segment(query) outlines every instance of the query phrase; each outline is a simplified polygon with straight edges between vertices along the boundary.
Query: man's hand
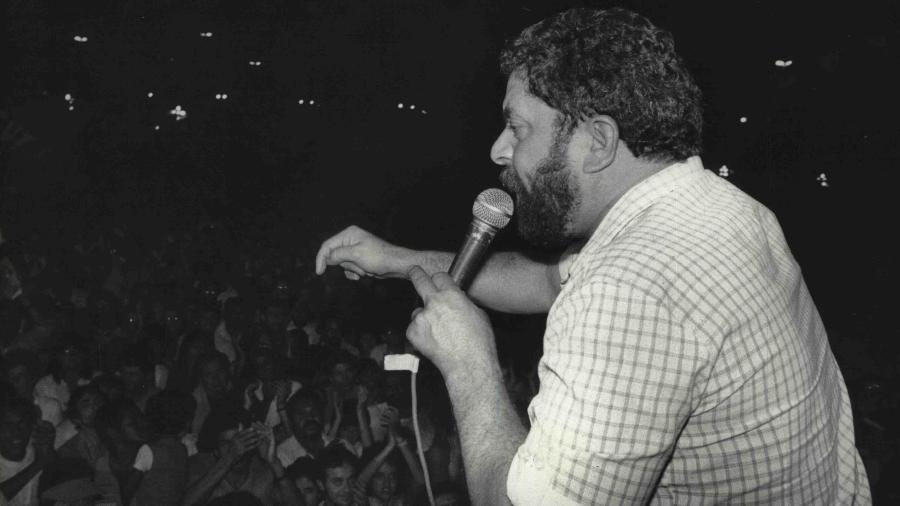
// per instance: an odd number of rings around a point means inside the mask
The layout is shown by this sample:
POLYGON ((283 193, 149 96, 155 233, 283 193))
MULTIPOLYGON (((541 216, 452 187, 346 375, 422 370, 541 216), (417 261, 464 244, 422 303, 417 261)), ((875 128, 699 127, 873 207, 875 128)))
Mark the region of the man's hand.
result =
POLYGON ((56 452, 54 448, 55 432, 53 425, 46 421, 40 420, 36 424, 32 434, 32 441, 35 452, 35 459, 41 466, 45 466, 54 460, 56 456, 56 452))
POLYGON ((459 372, 495 369, 497 365, 496 348, 491 324, 485 312, 476 306, 456 285, 447 273, 440 272, 430 276, 422 269, 416 266, 409 270, 409 277, 424 303, 424 307, 416 309, 406 332, 408 339, 441 370, 445 378, 459 372))
POLYGON ((316 256, 316 273, 321 275, 328 265, 339 265, 343 268, 348 279, 357 280, 364 276, 368 276, 380 278, 393 277, 404 277, 406 273, 402 266, 402 256, 407 250, 389 243, 374 235, 356 226, 351 226, 323 242, 316 256))
POLYGON ((234 435, 228 447, 227 455, 233 459, 236 460, 248 452, 254 450, 263 442, 264 438, 258 431, 251 427, 240 431, 234 435))
POLYGON ((274 397, 276 401, 276 406, 279 410, 284 408, 287 400, 290 394, 291 386, 288 380, 276 380, 274 384, 274 397))

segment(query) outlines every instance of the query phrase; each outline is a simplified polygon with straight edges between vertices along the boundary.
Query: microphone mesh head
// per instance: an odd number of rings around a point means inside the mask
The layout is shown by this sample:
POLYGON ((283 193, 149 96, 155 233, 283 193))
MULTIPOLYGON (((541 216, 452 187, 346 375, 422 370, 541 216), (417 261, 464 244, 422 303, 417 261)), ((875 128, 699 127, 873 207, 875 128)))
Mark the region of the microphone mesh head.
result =
POLYGON ((505 191, 495 188, 490 188, 481 192, 476 199, 473 205, 473 216, 478 219, 498 229, 504 228, 509 222, 513 214, 514 207, 512 198, 505 191))

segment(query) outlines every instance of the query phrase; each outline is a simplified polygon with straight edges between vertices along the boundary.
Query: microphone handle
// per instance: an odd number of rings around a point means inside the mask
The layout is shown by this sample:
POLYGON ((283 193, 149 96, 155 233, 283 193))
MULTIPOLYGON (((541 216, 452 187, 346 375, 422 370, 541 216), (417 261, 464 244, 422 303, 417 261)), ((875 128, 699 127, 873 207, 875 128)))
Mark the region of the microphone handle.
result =
POLYGON ((449 270, 449 274, 460 289, 466 291, 474 277, 480 268, 490 244, 497 232, 497 228, 478 219, 472 219, 462 245, 459 251, 455 257, 449 270))

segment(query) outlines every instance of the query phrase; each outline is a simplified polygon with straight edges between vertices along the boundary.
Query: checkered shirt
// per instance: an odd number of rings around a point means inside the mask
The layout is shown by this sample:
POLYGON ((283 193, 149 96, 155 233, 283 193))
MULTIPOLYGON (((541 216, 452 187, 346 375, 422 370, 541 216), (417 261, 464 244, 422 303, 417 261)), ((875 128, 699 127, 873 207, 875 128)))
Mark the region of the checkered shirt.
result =
POLYGON ((697 157, 672 165, 635 185, 613 207, 571 264, 569 275, 548 316, 543 355, 539 364, 540 390, 528 409, 533 428, 513 461, 508 478, 508 495, 516 505, 627 504, 748 504, 773 505, 871 504, 866 472, 855 446, 850 401, 819 316, 774 214, 725 180, 705 170, 697 157))

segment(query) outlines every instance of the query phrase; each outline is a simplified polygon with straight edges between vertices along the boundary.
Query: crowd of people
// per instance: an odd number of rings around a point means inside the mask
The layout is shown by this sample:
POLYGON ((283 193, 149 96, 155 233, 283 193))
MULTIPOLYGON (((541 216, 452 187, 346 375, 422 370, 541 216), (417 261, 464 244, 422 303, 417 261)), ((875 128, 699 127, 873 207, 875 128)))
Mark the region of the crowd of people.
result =
MULTIPOLYGON (((237 244, 222 225, 205 219, 189 230, 163 235, 158 246, 137 254, 141 240, 116 227, 91 231, 75 240, 28 238, 0 243, 2 294, 0 298, 0 343, 3 353, 0 387, 0 495, 9 505, 60 504, 370 504, 374 505, 427 504, 423 473, 430 473, 437 505, 468 504, 458 439, 441 379, 422 361, 419 413, 427 472, 420 465, 412 431, 409 373, 383 371, 384 355, 412 352, 403 332, 413 303, 384 282, 344 282, 341 278, 315 277, 298 256, 237 244)), ((852 335, 835 331, 831 337, 854 400, 858 442, 876 498, 897 498, 889 476, 896 470, 900 446, 896 431, 898 403, 891 367, 873 370, 871 352, 852 335)), ((527 423, 525 408, 538 387, 534 371, 536 358, 507 353, 499 342, 508 389, 527 423)), ((521 336, 506 339, 522 344, 521 336)))
MULTIPOLYGON (((418 375, 418 439, 413 424, 410 372, 384 370, 384 355, 412 352, 404 336, 412 304, 379 284, 350 283, 341 276, 318 278, 294 255, 277 253, 233 239, 220 223, 204 221, 188 230, 164 233, 154 245, 146 245, 121 228, 92 229, 75 238, 28 237, 2 242, 2 290, 0 337, 3 352, 0 385, 0 505, 77 504, 191 505, 208 504, 374 505, 427 504, 426 472, 437 505, 468 505, 459 443, 439 374, 424 360, 418 375)), ((529 382, 510 379, 526 405, 529 382)))

